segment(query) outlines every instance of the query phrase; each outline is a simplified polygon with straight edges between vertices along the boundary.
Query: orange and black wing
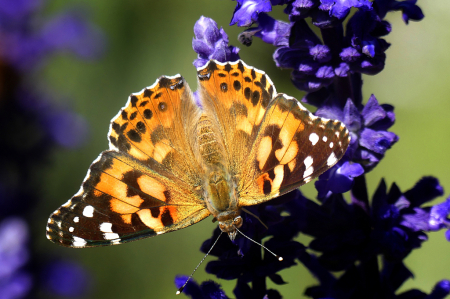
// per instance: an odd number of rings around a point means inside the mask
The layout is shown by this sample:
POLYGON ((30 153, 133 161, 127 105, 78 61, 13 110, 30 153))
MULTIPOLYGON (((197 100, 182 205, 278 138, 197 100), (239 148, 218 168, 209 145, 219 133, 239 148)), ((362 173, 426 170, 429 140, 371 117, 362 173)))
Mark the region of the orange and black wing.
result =
POLYGON ((116 244, 156 235, 186 227, 203 219, 209 215, 201 193, 201 174, 194 155, 191 142, 194 125, 199 119, 201 112, 194 102, 189 88, 181 76, 162 77, 152 86, 130 96, 127 104, 112 121, 109 134, 110 150, 103 152, 91 166, 79 192, 50 216, 47 227, 47 238, 56 243, 71 247, 86 247, 116 244))
POLYGON ((257 204, 288 192, 310 181, 334 165, 344 154, 350 142, 349 132, 343 123, 314 116, 294 98, 281 94, 277 94, 271 80, 264 72, 248 66, 240 60, 232 63, 219 63, 213 60, 198 70, 202 103, 209 118, 218 120, 218 125, 227 155, 229 170, 236 180, 239 197, 239 207, 257 204))

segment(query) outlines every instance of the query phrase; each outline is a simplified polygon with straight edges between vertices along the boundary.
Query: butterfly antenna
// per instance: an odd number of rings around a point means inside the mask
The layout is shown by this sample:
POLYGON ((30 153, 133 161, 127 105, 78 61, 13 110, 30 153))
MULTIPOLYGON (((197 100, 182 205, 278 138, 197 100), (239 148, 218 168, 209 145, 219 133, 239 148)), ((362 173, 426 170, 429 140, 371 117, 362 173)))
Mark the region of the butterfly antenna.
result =
POLYGON ((256 215, 248 210, 244 208, 241 209, 255 218, 267 229, 268 229, 268 226, 256 215))
POLYGON ((182 287, 180 287, 176 293, 176 295, 178 295, 182 292, 186 285, 190 280, 193 276, 196 271, 206 258, 210 253, 211 251, 214 247, 218 241, 223 232, 221 230, 221 232, 214 243, 213 244, 209 250, 200 262, 193 271, 182 287))
POLYGON ((276 257, 279 261, 283 261, 283 258, 282 257, 277 255, 268 249, 268 248, 254 240, 242 233, 239 229, 235 227, 238 232, 245 237, 256 244, 260 245, 263 248, 276 257))

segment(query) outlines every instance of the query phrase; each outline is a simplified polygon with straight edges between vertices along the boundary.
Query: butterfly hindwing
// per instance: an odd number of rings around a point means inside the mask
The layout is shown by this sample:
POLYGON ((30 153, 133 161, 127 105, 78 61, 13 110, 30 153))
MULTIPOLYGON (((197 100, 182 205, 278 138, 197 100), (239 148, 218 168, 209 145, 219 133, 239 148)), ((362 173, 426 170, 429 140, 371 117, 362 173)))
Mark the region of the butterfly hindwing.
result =
POLYGON ((79 192, 63 206, 51 215, 47 230, 47 235, 50 240, 71 247, 86 247, 116 244, 156 235, 186 227, 201 220, 209 215, 203 200, 193 190, 183 189, 181 185, 145 167, 134 159, 124 154, 113 151, 104 151, 91 166, 79 192))

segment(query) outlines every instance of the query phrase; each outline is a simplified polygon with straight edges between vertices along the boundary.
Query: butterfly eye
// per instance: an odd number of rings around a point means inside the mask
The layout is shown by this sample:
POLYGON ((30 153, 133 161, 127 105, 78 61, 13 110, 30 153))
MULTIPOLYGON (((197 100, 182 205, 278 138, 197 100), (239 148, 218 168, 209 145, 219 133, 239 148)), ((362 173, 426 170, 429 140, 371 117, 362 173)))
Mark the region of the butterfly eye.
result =
POLYGON ((241 216, 237 216, 239 217, 234 218, 233 222, 235 227, 240 228, 242 226, 243 222, 243 220, 241 216))

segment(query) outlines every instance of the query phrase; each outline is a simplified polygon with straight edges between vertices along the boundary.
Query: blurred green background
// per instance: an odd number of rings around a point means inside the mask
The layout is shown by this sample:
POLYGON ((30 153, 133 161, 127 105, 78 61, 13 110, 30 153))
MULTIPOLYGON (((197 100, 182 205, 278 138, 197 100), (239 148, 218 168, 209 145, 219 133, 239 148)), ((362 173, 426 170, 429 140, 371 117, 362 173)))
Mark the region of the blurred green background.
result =
MULTIPOLYGON (((196 56, 191 46, 194 24, 201 15, 213 18, 229 35, 230 43, 241 48, 240 56, 248 64, 263 70, 269 75, 279 91, 300 99, 304 94, 291 86, 289 72, 276 69, 271 58, 274 48, 257 40, 249 48, 239 45, 236 38, 241 29, 228 26, 236 3, 228 0, 175 0, 157 1, 139 0, 117 1, 65 1, 51 0, 44 13, 51 14, 69 8, 84 7, 89 19, 102 29, 107 38, 107 51, 99 61, 89 63, 64 55, 53 58, 36 78, 60 94, 63 101, 88 120, 90 127, 90 138, 85 146, 76 150, 60 150, 55 152, 42 180, 42 191, 45 199, 36 211, 36 222, 33 229, 37 249, 56 256, 70 256, 84 264, 93 274, 93 289, 88 298, 174 298, 176 289, 172 283, 176 274, 189 274, 204 255, 198 249, 216 226, 209 219, 184 230, 119 246, 78 250, 60 247, 47 241, 45 237, 45 227, 48 215, 77 192, 91 162, 108 146, 106 137, 110 120, 126 102, 128 95, 154 83, 158 76, 182 74, 194 90, 196 86, 195 68, 191 65, 196 56)), ((393 31, 386 39, 393 44, 388 50, 385 70, 378 75, 364 77, 364 100, 374 93, 380 103, 394 104, 397 122, 390 130, 400 135, 400 141, 393 147, 375 170, 368 174, 369 192, 373 192, 382 177, 390 184, 395 181, 404 192, 424 175, 433 175, 439 178, 447 196, 450 191, 450 178, 448 174, 450 137, 450 85, 449 72, 450 20, 448 16, 450 4, 449 0, 418 1, 426 17, 423 21, 404 25, 400 12, 388 14, 388 19, 392 24, 393 31)), ((402 290, 414 287, 429 292, 437 281, 450 276, 450 243, 445 241, 443 232, 430 234, 430 240, 419 250, 415 251, 405 260, 416 276, 403 286, 402 290)), ((288 284, 276 287, 286 298, 299 298, 306 287, 315 283, 309 273, 300 265, 280 273, 288 284)), ((220 281, 204 272, 205 262, 193 278, 200 282, 210 278, 221 283, 229 296, 233 297, 234 282, 220 281)), ((301 188, 311 199, 315 196, 313 183, 301 188)), ((273 15, 287 19, 278 8, 273 15)), ((307 242, 306 236, 299 239, 307 242)))

